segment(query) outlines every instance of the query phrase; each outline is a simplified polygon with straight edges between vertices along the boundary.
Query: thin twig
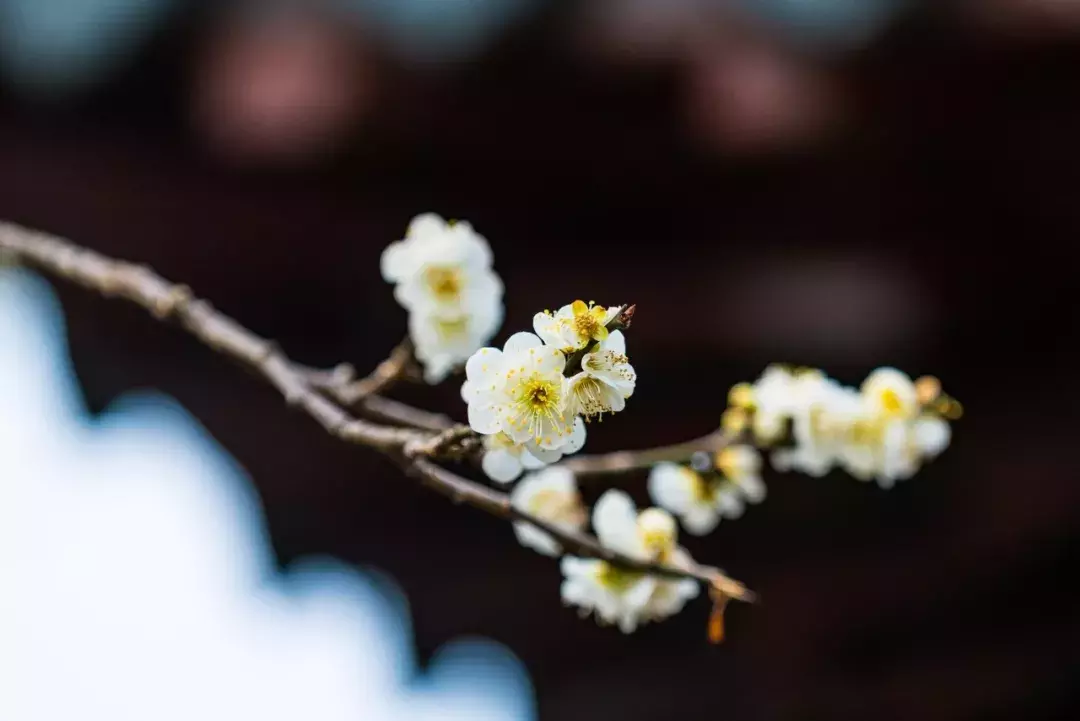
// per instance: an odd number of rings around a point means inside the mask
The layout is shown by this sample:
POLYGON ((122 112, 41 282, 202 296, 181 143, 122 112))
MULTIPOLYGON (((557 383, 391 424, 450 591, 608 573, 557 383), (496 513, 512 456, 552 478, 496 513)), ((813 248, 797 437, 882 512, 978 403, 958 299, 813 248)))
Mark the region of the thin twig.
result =
POLYGON ((351 407, 371 396, 385 391, 404 375, 413 357, 413 348, 410 340, 406 338, 393 349, 387 358, 378 365, 372 373, 363 378, 355 379, 353 366, 344 363, 329 372, 312 371, 309 375, 309 379, 314 385, 330 394, 341 405, 351 407))
POLYGON ((686 462, 696 453, 701 451, 716 452, 738 441, 739 435, 719 430, 700 438, 668 446, 639 450, 620 451, 604 454, 574 456, 561 461, 558 465, 571 471, 579 478, 619 474, 648 469, 657 463, 666 462, 686 462))
MULTIPOLYGON (((356 380, 356 373, 352 364, 344 363, 328 370, 301 367, 302 372, 316 388, 328 394, 337 401, 346 405, 351 405, 354 409, 373 419, 399 426, 435 432, 445 431, 455 426, 455 421, 448 416, 421 409, 383 396, 378 394, 386 389, 393 383, 387 382, 375 391, 368 390, 366 394, 359 394, 349 404, 342 389, 354 388, 363 381, 356 380)), ((382 368, 393 361, 394 352, 389 359, 378 366, 382 368)), ((395 353, 401 349, 402 345, 395 347, 395 353)))
MULTIPOLYGON (((312 370, 291 361, 272 341, 262 338, 195 296, 187 286, 171 283, 144 266, 115 260, 53 236, 0 222, 0 256, 31 266, 107 296, 123 298, 143 307, 161 321, 173 320, 208 347, 243 364, 263 377, 282 394, 288 405, 303 410, 332 435, 347 442, 370 447, 389 455, 426 485, 460 503, 466 503, 501 518, 526 522, 552 535, 569 553, 599 559, 625 569, 667 577, 696 579, 729 598, 751 600, 754 595, 741 584, 714 568, 696 565, 686 568, 644 563, 612 551, 588 534, 567 532, 512 507, 507 496, 439 467, 432 458, 468 441, 472 431, 442 417, 377 396, 369 389, 379 387, 375 381, 364 388, 368 395, 359 399, 360 406, 411 427, 392 427, 358 419, 318 390, 323 386, 312 370)), ((608 472, 630 462, 617 455, 574 459, 584 472, 608 472)), ((354 375, 345 364, 331 372, 339 379, 354 375)), ((630 459, 642 459, 647 452, 633 452, 630 459)))

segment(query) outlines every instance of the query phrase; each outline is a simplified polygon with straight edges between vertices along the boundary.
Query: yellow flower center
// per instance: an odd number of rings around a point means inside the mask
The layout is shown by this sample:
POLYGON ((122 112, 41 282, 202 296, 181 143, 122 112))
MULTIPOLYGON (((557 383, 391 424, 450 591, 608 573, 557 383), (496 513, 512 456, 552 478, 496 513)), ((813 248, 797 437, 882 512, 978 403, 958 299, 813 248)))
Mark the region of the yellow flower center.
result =
POLYGON ((598 566, 596 574, 597 579, 600 584, 608 588, 617 592, 625 592, 642 578, 642 574, 635 572, 625 571, 615 567, 605 562, 601 562, 598 566))
POLYGON ((430 266, 424 270, 424 281, 434 296, 443 301, 457 300, 462 288, 462 280, 459 268, 451 266, 430 266))
POLYGON ((441 339, 447 339, 462 335, 467 331, 468 319, 464 316, 461 317, 448 319, 440 318, 435 319, 436 330, 441 339))
POLYGON ((719 470, 726 476, 733 479, 740 475, 739 458, 737 453, 732 448, 727 448, 720 451, 715 458, 715 467, 719 470))
POLYGON ((595 415, 602 417, 603 412, 610 410, 604 399, 603 388, 601 382, 590 376, 585 376, 574 382, 572 390, 574 397, 577 401, 581 411, 587 419, 595 415))
POLYGON ((534 373, 530 376, 520 376, 512 391, 512 411, 509 423, 528 430, 538 442, 545 432, 549 433, 553 431, 562 434, 562 423, 565 419, 565 414, 562 410, 562 390, 555 380, 534 373))
POLYGON ((549 489, 545 489, 537 493, 532 497, 527 505, 528 512, 540 518, 554 522, 585 522, 584 512, 575 493, 565 493, 549 489))
POLYGON ((903 410, 903 403, 899 395, 895 390, 886 388, 879 393, 879 399, 882 407, 887 414, 892 415, 899 415, 903 410))

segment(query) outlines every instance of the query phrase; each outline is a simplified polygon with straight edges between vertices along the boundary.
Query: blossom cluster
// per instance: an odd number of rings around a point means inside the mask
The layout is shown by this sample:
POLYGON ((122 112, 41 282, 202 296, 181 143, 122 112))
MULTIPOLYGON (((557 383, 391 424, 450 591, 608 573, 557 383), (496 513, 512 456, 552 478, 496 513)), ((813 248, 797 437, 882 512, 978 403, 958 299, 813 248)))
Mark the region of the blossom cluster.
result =
MULTIPOLYGON (((600 624, 616 625, 627 634, 645 623, 663 619, 680 611, 687 601, 698 595, 698 584, 694 580, 657 578, 648 574, 623 570, 605 561, 567 556, 560 561, 563 575, 561 594, 565 604, 578 607, 583 617, 592 613, 600 624)), ((618 490, 607 490, 595 505, 592 515, 592 527, 603 546, 636 560, 662 563, 675 567, 689 568, 693 561, 687 551, 677 544, 677 524, 672 515, 659 507, 638 512, 629 496, 618 490)), ((526 476, 511 492, 511 502, 515 507, 564 531, 579 532, 586 526, 588 515, 576 486, 574 476, 569 470, 556 466, 526 476)), ((525 522, 515 522, 514 527, 519 542, 545 555, 558 556, 564 551, 549 534, 525 522)))
POLYGON ((525 469, 536 469, 560 460, 563 455, 580 451, 586 438, 585 421, 623 410, 636 385, 636 375, 626 355, 625 336, 617 327, 623 307, 608 308, 578 300, 554 312, 537 313, 533 324, 535 333, 519 332, 510 337, 502 348, 481 348, 468 359, 461 393, 468 406, 469 426, 484 437, 485 452, 481 466, 492 480, 505 483, 516 479, 525 469))
POLYGON ((950 420, 960 417, 960 404, 942 393, 939 380, 926 376, 915 381, 897 369, 885 367, 873 371, 858 388, 845 386, 815 369, 793 369, 771 365, 756 383, 735 385, 728 397, 731 404, 726 422, 736 427, 746 424, 759 445, 787 444, 772 451, 772 465, 778 470, 794 470, 819 477, 838 467, 863 481, 876 480, 884 489, 912 476, 928 460, 943 452, 951 440, 950 420))
POLYGON ((384 279, 395 284, 394 298, 409 312, 408 327, 416 358, 424 367, 425 381, 437 384, 470 357, 474 351, 489 341, 503 321, 503 284, 492 268, 492 253, 488 242, 466 222, 447 221, 436 214, 421 214, 411 221, 404 238, 389 245, 382 255, 381 268, 384 279))
POLYGON ((688 466, 674 463, 660 463, 653 467, 648 480, 650 496, 657 505, 667 509, 677 516, 688 533, 703 536, 713 530, 722 518, 738 518, 743 514, 746 503, 759 503, 765 499, 766 487, 761 477, 761 459, 757 449, 747 445, 734 445, 713 454, 699 453, 688 466))

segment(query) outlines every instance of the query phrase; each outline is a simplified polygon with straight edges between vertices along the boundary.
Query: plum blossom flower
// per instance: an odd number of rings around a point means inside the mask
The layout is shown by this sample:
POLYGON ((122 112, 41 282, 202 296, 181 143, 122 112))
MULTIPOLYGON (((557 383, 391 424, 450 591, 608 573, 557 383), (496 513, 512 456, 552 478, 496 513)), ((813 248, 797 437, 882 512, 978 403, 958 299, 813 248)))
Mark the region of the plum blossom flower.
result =
POLYGON ((415 358, 423 365, 425 381, 431 384, 439 383, 448 376, 453 369, 465 363, 474 351, 490 340, 502 323, 503 313, 501 302, 493 297, 493 302, 475 305, 467 312, 448 312, 436 307, 410 313, 408 321, 409 334, 413 342, 415 358))
MULTIPOLYGON (((585 526, 588 516, 577 489, 573 473, 566 469, 553 466, 529 475, 514 488, 510 495, 511 504, 516 508, 564 530, 579 531, 585 526)), ((514 523, 514 531, 520 543, 548 556, 558 556, 562 549, 551 535, 526 522, 519 521, 514 523)))
POLYGON ((774 451, 772 463, 779 470, 797 470, 820 477, 838 465, 860 481, 876 480, 881 487, 887 488, 914 475, 925 461, 941 453, 949 443, 951 432, 949 425, 939 412, 942 407, 955 410, 959 406, 949 399, 936 399, 939 388, 936 379, 926 378, 914 383, 906 374, 893 368, 879 368, 870 374, 858 389, 843 386, 816 370, 795 374, 786 391, 789 397, 784 416, 791 419, 793 446, 774 451))
POLYGON ((609 333, 607 326, 623 309, 619 306, 608 308, 577 300, 553 314, 547 311, 534 315, 534 331, 548 345, 568 353, 585 348, 590 342, 606 340, 609 333))
POLYGON ((492 268, 492 254, 486 239, 475 232, 469 223, 446 221, 437 215, 429 213, 417 216, 409 225, 404 239, 393 243, 383 252, 381 264, 384 279, 395 284, 395 299, 409 311, 409 332, 414 344, 416 358, 425 366, 425 381, 438 383, 455 367, 465 362, 474 351, 489 341, 503 319, 503 284, 492 268))
POLYGON ((625 408, 626 399, 633 394, 636 384, 636 373, 626 357, 625 338, 621 330, 612 332, 591 351, 582 358, 581 371, 569 379, 569 409, 572 414, 580 414, 588 418, 621 411, 625 408))
MULTIPOLYGON (((677 612, 699 592, 696 582, 687 579, 671 580, 657 578, 646 574, 622 570, 602 560, 565 557, 561 565, 564 578, 561 592, 565 604, 578 606, 583 616, 593 613, 599 623, 616 625, 625 633, 632 632, 641 624, 662 619, 677 612)), ((654 507, 638 513, 631 499, 623 491, 609 490, 600 499, 593 511, 593 526, 600 541, 607 547, 633 558, 660 562, 686 567, 692 562, 688 553, 677 545, 677 526, 671 513, 654 507)))
POLYGON ((676 515, 686 530, 693 535, 704 535, 713 530, 723 517, 737 518, 742 515, 746 502, 757 503, 764 500, 766 491, 760 475, 761 457, 753 447, 739 445, 726 448, 716 454, 714 461, 715 472, 700 472, 694 468, 673 463, 660 463, 652 469, 649 479, 649 492, 654 503, 676 515))
POLYGON ((557 450, 571 441, 575 417, 567 410, 568 382, 563 373, 566 359, 561 351, 544 345, 540 338, 530 333, 520 332, 510 337, 501 351, 495 348, 482 348, 470 357, 466 365, 469 424, 476 432, 487 435, 503 432, 516 444, 525 444, 529 450, 557 450))

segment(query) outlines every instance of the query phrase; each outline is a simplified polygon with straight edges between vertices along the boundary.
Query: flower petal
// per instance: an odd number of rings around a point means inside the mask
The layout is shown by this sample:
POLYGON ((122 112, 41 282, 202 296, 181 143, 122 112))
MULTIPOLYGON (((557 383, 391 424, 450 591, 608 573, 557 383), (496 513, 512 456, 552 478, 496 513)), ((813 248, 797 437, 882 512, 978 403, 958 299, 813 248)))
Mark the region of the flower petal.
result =
POLYGON ((474 386, 474 392, 482 392, 482 386, 491 384, 495 378, 501 375, 502 359, 503 353, 496 348, 481 348, 468 358, 465 369, 468 381, 474 386))
POLYGON ((475 431, 482 434, 493 434, 502 430, 502 426, 501 421, 495 409, 492 405, 483 403, 478 401, 469 404, 468 409, 469 426, 475 431))
POLYGON ((637 512, 633 502, 625 492, 615 489, 610 489, 604 493, 596 504, 593 514, 593 525, 599 539, 605 545, 612 549, 633 557, 645 559, 647 554, 637 529, 637 512))
POLYGON ((692 470, 673 463, 661 463, 652 468, 648 481, 648 487, 649 493, 654 503, 676 514, 684 514, 690 511, 695 505, 696 487, 701 481, 697 474, 692 470))
POLYGON ((716 508, 702 504, 696 504, 688 509, 681 517, 682 524, 687 533, 698 536, 706 535, 715 529, 719 523, 721 517, 716 508))
POLYGON ((519 332, 512 335, 506 342, 503 349, 504 353, 516 353, 532 348, 543 347, 543 342, 539 337, 532 333, 524 332, 519 332))
POLYGON ((492 480, 503 484, 511 482, 521 475, 523 468, 522 461, 510 451, 500 448, 485 452, 481 462, 482 471, 492 480))
POLYGON ((460 391, 461 398, 467 404, 471 402, 475 394, 476 390, 473 384, 472 384, 467 380, 462 383, 460 391))
POLYGON ((616 330, 609 333, 607 337, 601 345, 601 350, 611 351, 618 355, 626 355, 625 337, 621 330, 616 330))
POLYGON ((573 454, 578 452, 585 445, 587 433, 586 426, 582 418, 579 417, 575 419, 569 438, 566 443, 560 450, 565 454, 573 454))
POLYGON ((557 557, 561 551, 561 547, 551 535, 525 522, 518 521, 513 524, 513 529, 518 540, 521 544, 534 550, 543 555, 557 557))
POLYGON ((417 215, 409 224, 406 231, 406 237, 410 239, 425 236, 431 236, 441 233, 447 229, 447 222, 438 214, 429 212, 417 215))
POLYGON ((760 475, 753 473, 740 477, 738 484, 743 494, 750 503, 759 503, 765 499, 766 495, 766 486, 760 475))
POLYGON ((951 439, 951 428, 946 420, 934 417, 924 417, 918 419, 914 425, 914 436, 917 447, 922 454, 931 457, 938 455, 948 447, 951 439))
POLYGON ((561 448, 553 450, 540 447, 534 441, 530 440, 525 443, 525 450, 523 454, 523 463, 524 461, 524 453, 530 456, 542 466, 556 462, 562 458, 563 453, 561 448))

